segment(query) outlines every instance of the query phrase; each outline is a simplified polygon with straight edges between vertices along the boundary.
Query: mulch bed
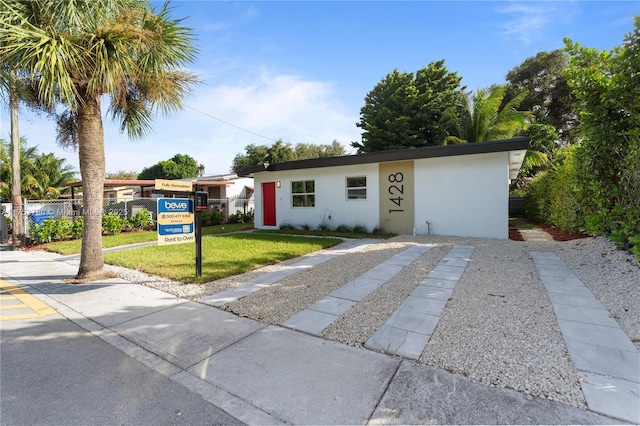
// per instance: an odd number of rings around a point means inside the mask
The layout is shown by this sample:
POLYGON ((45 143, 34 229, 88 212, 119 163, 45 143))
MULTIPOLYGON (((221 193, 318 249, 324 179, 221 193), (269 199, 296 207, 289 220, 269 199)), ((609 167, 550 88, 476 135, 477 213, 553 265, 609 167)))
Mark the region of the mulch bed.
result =
POLYGON ((509 231, 509 239, 515 241, 525 241, 524 237, 522 235, 519 230, 514 228, 510 228, 509 231))
POLYGON ((541 225, 542 230, 550 234, 555 241, 571 241, 571 240, 587 238, 588 235, 580 233, 566 233, 562 232, 556 228, 546 225, 541 225))

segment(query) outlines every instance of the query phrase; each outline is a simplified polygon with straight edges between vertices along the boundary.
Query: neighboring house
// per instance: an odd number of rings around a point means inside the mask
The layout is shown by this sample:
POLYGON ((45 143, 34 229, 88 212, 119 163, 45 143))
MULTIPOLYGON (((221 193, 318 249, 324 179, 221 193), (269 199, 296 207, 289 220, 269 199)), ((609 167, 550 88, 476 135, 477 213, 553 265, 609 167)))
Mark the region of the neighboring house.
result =
POLYGON ((370 232, 376 228, 398 234, 427 234, 504 239, 508 238, 509 181, 517 176, 529 144, 528 137, 509 140, 387 151, 338 157, 322 158, 248 167, 239 171, 238 176, 253 177, 255 182, 255 227, 261 229, 276 229, 283 225, 318 227, 324 225, 334 228, 340 225, 365 226, 370 232))
POLYGON ((130 201, 134 199, 134 188, 130 187, 123 186, 119 187, 104 187, 104 198, 110 201, 115 202, 119 202, 130 201))
POLYGON ((230 214, 238 212, 245 213, 254 208, 254 179, 250 177, 239 177, 235 174, 227 174, 223 175, 214 175, 199 177, 194 183, 201 181, 216 182, 226 182, 228 185, 211 186, 206 189, 209 199, 209 204, 217 209, 226 211, 230 214))

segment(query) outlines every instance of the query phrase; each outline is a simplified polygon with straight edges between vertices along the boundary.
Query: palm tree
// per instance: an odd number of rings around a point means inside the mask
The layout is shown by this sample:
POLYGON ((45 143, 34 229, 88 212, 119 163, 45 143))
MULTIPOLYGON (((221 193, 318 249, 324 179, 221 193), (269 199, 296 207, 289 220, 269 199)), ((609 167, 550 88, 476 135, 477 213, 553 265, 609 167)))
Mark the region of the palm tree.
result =
POLYGON ((182 107, 182 100, 196 80, 195 76, 177 68, 195 60, 191 29, 181 26, 181 20, 170 20, 168 2, 158 10, 151 8, 150 2, 143 0, 0 0, 0 61, 27 73, 36 85, 40 102, 46 106, 63 105, 68 109, 58 120, 58 141, 62 143, 77 143, 84 198, 84 227, 78 279, 88 279, 99 276, 103 269, 101 230, 103 179, 105 172, 104 135, 102 123, 101 96, 107 94, 110 100, 109 112, 132 139, 142 137, 150 127, 152 115, 156 109, 166 114, 182 107))
MULTIPOLYGON (((474 95, 467 93, 462 93, 460 97, 460 104, 455 107, 450 107, 445 110, 444 120, 449 123, 449 134, 444 141, 444 145, 463 143, 491 141, 508 139, 524 132, 529 126, 533 120, 533 114, 528 111, 519 111, 518 108, 527 95, 526 91, 517 95, 505 103, 504 99, 507 90, 507 86, 494 86, 489 89, 478 89, 474 95)), ((533 150, 527 150, 524 162, 529 167, 540 166, 548 161, 545 153, 533 150)))
POLYGON ((17 167, 20 171, 19 176, 19 180, 15 180, 14 170, 16 166, 13 161, 14 156, 13 149, 14 143, 8 143, 0 138, 0 156, 2 159, 2 165, 0 168, 0 196, 3 198, 13 198, 16 186, 18 189, 18 198, 29 197, 29 189, 37 184, 33 174, 34 168, 34 162, 37 156, 37 147, 26 147, 26 140, 22 137, 19 142, 19 150, 17 167))
POLYGON ((65 191, 69 188, 62 189, 62 185, 75 181, 75 173, 70 165, 65 164, 67 160, 57 157, 52 153, 38 155, 33 162, 33 170, 34 184, 28 188, 30 198, 39 200, 46 199, 57 199, 65 191))

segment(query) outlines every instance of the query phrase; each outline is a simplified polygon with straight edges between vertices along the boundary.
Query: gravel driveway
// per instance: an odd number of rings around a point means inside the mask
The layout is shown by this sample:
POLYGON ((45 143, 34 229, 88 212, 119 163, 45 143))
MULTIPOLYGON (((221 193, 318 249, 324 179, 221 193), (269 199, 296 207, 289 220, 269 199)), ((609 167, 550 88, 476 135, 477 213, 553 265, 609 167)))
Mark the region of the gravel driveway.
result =
MULTIPOLYGON (((224 306, 225 310, 266 323, 279 324, 375 266, 412 245, 429 243, 435 246, 370 294, 321 333, 322 337, 359 347, 384 323, 429 272, 454 245, 472 245, 475 249, 464 273, 447 303, 438 324, 418 362, 468 376, 486 385, 513 389, 528 394, 578 407, 586 407, 577 374, 566 349, 549 299, 530 256, 529 251, 546 251, 556 253, 607 308, 636 346, 640 348, 640 268, 634 257, 617 250, 609 240, 602 238, 588 238, 566 242, 496 240, 425 236, 411 237, 401 236, 368 245, 287 277, 263 289, 224 306)), ((121 268, 114 268, 123 278, 148 285, 178 296, 195 300, 235 287, 263 273, 273 271, 300 260, 294 259, 244 274, 204 284, 185 284, 165 281, 121 268)), ((353 242, 344 242, 340 247, 348 246, 353 242)))

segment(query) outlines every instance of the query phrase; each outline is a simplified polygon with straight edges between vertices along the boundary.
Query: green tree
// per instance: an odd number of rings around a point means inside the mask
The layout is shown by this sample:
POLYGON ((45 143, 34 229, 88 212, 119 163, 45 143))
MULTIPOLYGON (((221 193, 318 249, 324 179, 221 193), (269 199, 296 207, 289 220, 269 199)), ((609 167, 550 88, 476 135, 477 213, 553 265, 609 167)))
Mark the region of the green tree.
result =
MULTIPOLYGON (((37 147, 26 147, 26 140, 21 137, 19 147, 18 166, 21 170, 20 177, 18 184, 20 198, 27 197, 29 188, 35 185, 35 177, 31 174, 34 168, 33 163, 37 155, 37 147)), ((0 157, 1 161, 0 170, 0 196, 4 199, 10 199, 13 195, 14 180, 13 169, 14 167, 12 159, 13 155, 13 144, 0 139, 0 157)))
POLYGON ((608 52, 582 46, 565 38, 566 48, 570 55, 567 77, 577 101, 584 138, 576 152, 578 178, 586 195, 584 205, 587 232, 610 235, 622 248, 632 248, 640 256, 640 162, 640 96, 638 86, 640 71, 640 17, 634 17, 634 30, 625 37, 624 43, 608 52))
POLYGON ((28 188, 29 198, 38 200, 47 199, 57 199, 63 194, 69 191, 69 188, 63 188, 64 184, 72 182, 76 180, 75 172, 71 166, 66 164, 66 160, 57 157, 52 153, 37 155, 33 162, 33 170, 30 172, 34 179, 35 184, 28 188))
POLYGON ((270 146, 266 145, 249 145, 245 147, 245 153, 236 154, 230 171, 236 172, 243 168, 255 165, 267 163, 271 164, 281 162, 326 157, 342 156, 346 154, 346 150, 338 141, 334 140, 331 144, 323 145, 319 145, 303 143, 298 143, 294 147, 289 143, 285 143, 280 139, 270 146))
POLYGON ((151 167, 145 168, 142 171, 138 176, 138 179, 175 179, 194 178, 199 176, 200 166, 194 158, 188 155, 180 154, 176 154, 175 156, 168 160, 161 161, 151 167))
POLYGON ((465 87, 460 87, 462 78, 447 69, 443 60, 430 63, 415 73, 392 71, 365 96, 365 104, 360 111, 360 120, 357 124, 362 130, 362 142, 351 142, 359 153, 436 145, 441 145, 447 134, 446 125, 442 122, 443 114, 446 108, 457 104, 456 100, 465 87))
POLYGON ((99 275, 103 269, 101 215, 105 165, 101 102, 102 95, 109 95, 112 116, 132 138, 142 137, 149 128, 155 109, 168 113, 181 107, 182 99, 196 79, 193 75, 177 68, 194 60, 191 30, 180 25, 182 21, 170 19, 168 3, 159 9, 152 9, 149 2, 142 0, 88 0, 68 1, 46 0, 0 0, 0 62, 28 74, 37 88, 39 101, 51 109, 58 103, 69 108, 59 121, 58 140, 63 143, 77 143, 84 198, 85 215, 78 279, 88 279, 99 275))
POLYGON ((550 125, 556 129, 560 140, 564 145, 577 141, 579 134, 578 124, 579 118, 574 103, 575 99, 568 84, 564 70, 568 64, 568 54, 562 50, 555 50, 550 52, 539 52, 536 56, 528 58, 521 64, 508 72, 506 78, 508 82, 506 98, 510 99, 522 92, 528 93, 520 105, 520 109, 532 112, 536 123, 550 125))
POLYGON ((110 180, 134 180, 138 178, 139 173, 138 173, 134 171, 129 171, 121 170, 117 172, 106 173, 105 178, 105 179, 110 180))
MULTIPOLYGON (((61 185, 75 180, 75 173, 70 165, 66 164, 66 160, 56 157, 53 153, 43 154, 38 153, 37 147, 26 147, 26 140, 22 137, 20 152, 21 181, 19 185, 21 197, 34 200, 47 199, 56 199, 68 189, 61 185)), ((12 179, 12 164, 4 159, 9 158, 8 149, 9 144, 0 139, 0 158, 2 162, 0 169, 0 196, 6 199, 11 193, 12 179)))
POLYGON ((235 156, 232 162, 231 171, 236 172, 241 169, 247 167, 254 165, 266 163, 268 145, 258 145, 250 144, 245 147, 245 154, 240 153, 235 156))
MULTIPOLYGON (((530 125, 533 118, 532 112, 519 110, 519 106, 526 96, 525 91, 510 99, 505 99, 507 87, 503 86, 494 86, 488 89, 478 89, 474 95, 466 94, 461 95, 459 107, 449 107, 445 112, 445 122, 449 124, 449 135, 445 139, 445 144, 492 141, 508 139, 518 135, 523 135, 530 125)), ((547 161, 547 155, 543 152, 528 148, 524 163, 524 170, 530 169, 535 166, 539 167, 547 161)))
POLYGON ((331 144, 325 145, 318 145, 302 143, 296 144, 294 148, 294 155, 296 160, 300 160, 318 158, 343 156, 346 155, 346 149, 338 141, 334 140, 331 144))
POLYGON ((267 150, 266 162, 270 164, 280 163, 295 160, 295 155, 290 143, 285 143, 281 140, 278 140, 270 147, 267 150))
POLYGON ((503 103, 506 93, 506 86, 495 86, 489 89, 478 89, 475 94, 460 94, 459 99, 459 107, 448 107, 445 112, 445 122, 449 124, 449 135, 444 139, 447 144, 455 143, 478 142, 508 139, 527 129, 532 119, 532 113, 525 111, 520 111, 518 107, 525 97, 526 91, 503 103))

